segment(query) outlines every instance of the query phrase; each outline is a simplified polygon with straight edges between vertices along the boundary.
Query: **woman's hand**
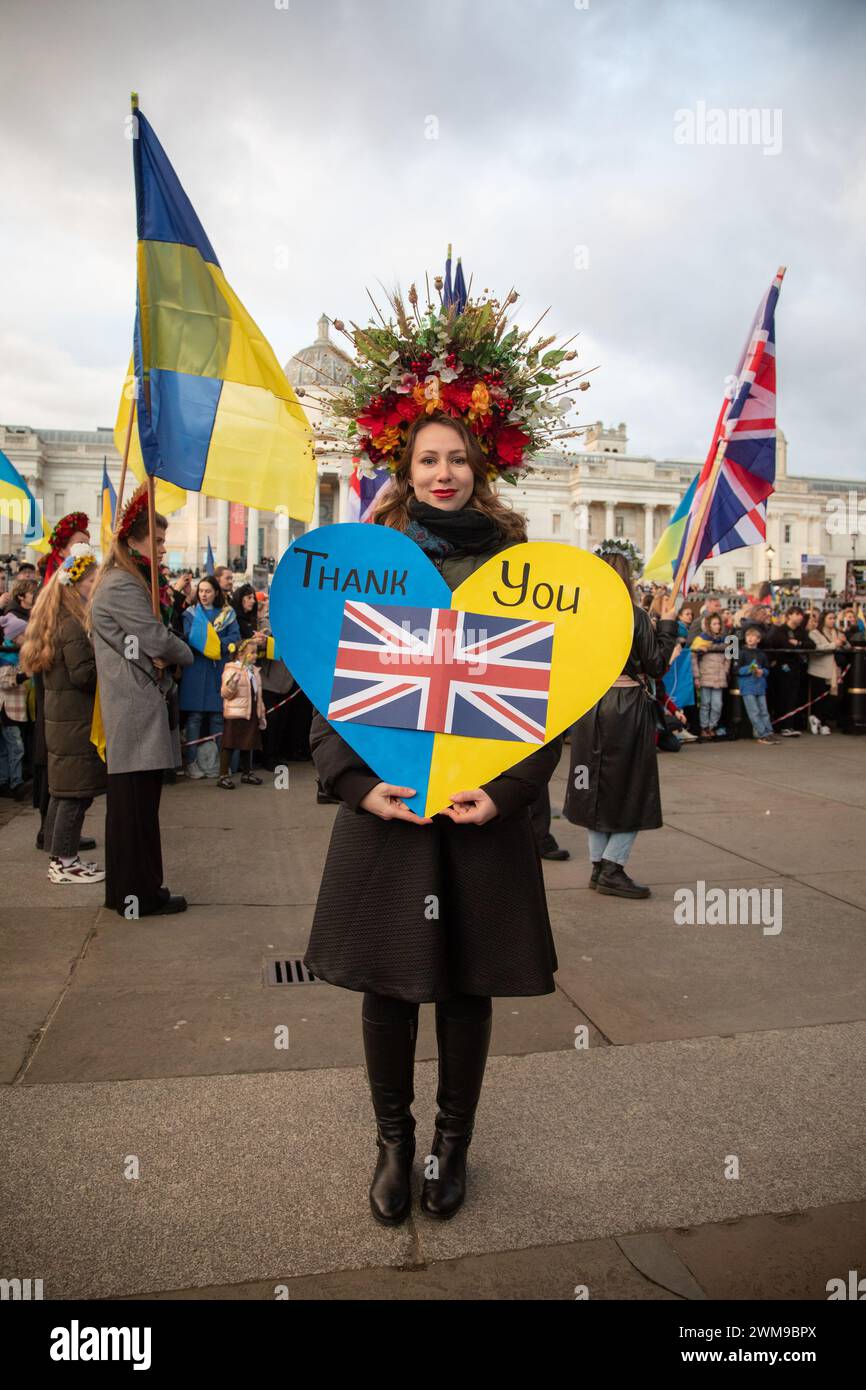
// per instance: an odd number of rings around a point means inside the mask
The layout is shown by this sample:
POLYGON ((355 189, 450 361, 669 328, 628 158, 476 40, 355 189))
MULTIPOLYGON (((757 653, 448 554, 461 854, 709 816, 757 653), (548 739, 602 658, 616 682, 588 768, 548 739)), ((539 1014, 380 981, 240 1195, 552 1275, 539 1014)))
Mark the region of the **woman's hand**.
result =
POLYGON ((660 616, 662 620, 670 620, 676 618, 677 612, 677 597, 671 594, 667 594, 662 598, 660 616))
POLYGON ((459 824, 470 824, 483 825, 498 815, 498 809, 489 795, 480 788, 451 795, 451 805, 439 813, 459 824))
POLYGON ((151 658, 152 663, 155 668, 160 671, 163 671, 167 669, 169 663, 160 658, 151 658))
POLYGON ((417 824, 430 824, 430 818, 420 817, 406 806, 402 798, 416 794, 414 789, 394 785, 381 782, 372 788, 360 802, 360 807, 384 820, 400 819, 417 824))

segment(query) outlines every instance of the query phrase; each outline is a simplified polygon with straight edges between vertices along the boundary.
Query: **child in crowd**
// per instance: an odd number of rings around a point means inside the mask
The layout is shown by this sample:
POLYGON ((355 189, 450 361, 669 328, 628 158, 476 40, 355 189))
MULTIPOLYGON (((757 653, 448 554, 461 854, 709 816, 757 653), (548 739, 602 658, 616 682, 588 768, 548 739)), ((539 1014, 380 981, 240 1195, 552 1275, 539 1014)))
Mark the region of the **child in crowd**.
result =
POLYGON ((725 636, 722 617, 717 612, 704 617, 700 634, 695 637, 691 645, 693 674, 696 687, 700 686, 700 718, 701 738, 707 740, 714 738, 722 713, 724 692, 727 687, 731 661, 725 654, 725 636))
POLYGON ((224 727, 220 757, 220 774, 217 784, 220 788, 235 789, 229 770, 232 751, 238 749, 245 753, 245 769, 240 777, 242 782, 257 785, 262 785, 262 779, 252 772, 252 752, 262 748, 261 730, 266 727, 266 713, 263 699, 261 672, 256 663, 258 637, 250 637, 241 643, 235 659, 226 663, 223 672, 221 687, 224 727))
POLYGON ((774 735, 768 710, 766 695, 769 666, 768 658, 759 648, 762 636, 761 628, 755 623, 745 629, 744 637, 745 649, 741 654, 738 674, 740 691, 757 742, 763 745, 776 745, 782 741, 774 735))

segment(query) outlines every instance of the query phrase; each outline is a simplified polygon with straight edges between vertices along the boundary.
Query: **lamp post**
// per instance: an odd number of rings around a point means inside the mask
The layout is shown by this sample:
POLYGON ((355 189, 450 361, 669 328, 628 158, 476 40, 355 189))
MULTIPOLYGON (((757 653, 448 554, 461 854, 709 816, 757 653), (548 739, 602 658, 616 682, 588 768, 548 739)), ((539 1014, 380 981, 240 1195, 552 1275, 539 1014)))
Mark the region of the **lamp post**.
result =
POLYGON ((765 551, 768 567, 768 581, 772 583, 772 564, 776 553, 774 549, 771 545, 767 545, 765 551))

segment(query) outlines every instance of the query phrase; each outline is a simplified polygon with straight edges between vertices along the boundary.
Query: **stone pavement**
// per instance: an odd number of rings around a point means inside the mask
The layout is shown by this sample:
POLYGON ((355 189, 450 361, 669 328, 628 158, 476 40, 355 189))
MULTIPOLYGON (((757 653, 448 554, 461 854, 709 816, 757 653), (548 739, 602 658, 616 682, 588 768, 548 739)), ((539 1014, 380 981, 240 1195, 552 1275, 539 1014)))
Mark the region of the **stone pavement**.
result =
MULTIPOLYGON (((0 1277, 43 1278, 46 1297, 270 1298, 283 1282, 294 1299, 573 1299, 578 1285, 605 1299, 826 1298, 826 1280, 866 1272, 866 743, 836 735, 778 745, 692 746, 661 758, 665 827, 640 837, 629 869, 654 887, 648 902, 625 902, 588 892, 584 831, 557 820, 553 828, 572 860, 544 865, 560 967, 553 996, 495 1000, 492 1051, 470 1156, 470 1197, 454 1221, 440 1224, 418 1212, 396 1231, 377 1226, 366 1203, 376 1144, 359 1028, 360 996, 325 984, 268 985, 266 962, 303 956, 334 810, 316 805, 312 767, 292 765, 290 788, 240 786, 230 798, 210 781, 165 788, 162 819, 167 882, 196 904, 183 916, 129 924, 100 908, 101 887, 49 885, 32 810, 2 801, 0 819, 0 1277), (674 925, 674 891, 700 881, 712 887, 781 889, 782 931, 770 935, 759 925, 674 925)), ((436 1072, 432 1006, 423 1006, 416 1073, 417 1187, 432 1131, 436 1072)), ((87 821, 102 847, 102 810, 97 802, 87 821)), ((562 805, 565 760, 551 789, 554 808, 562 805)))

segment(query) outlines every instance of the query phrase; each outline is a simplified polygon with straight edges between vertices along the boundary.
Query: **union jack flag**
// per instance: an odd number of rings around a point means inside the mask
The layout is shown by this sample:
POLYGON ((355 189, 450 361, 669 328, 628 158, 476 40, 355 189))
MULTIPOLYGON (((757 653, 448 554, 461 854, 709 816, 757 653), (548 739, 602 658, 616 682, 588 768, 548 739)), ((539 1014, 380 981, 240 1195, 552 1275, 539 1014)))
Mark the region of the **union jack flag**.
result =
POLYGON ((691 550, 685 585, 688 589, 700 564, 710 556, 762 541, 766 535, 766 500, 774 491, 776 458, 776 380, 774 315, 784 273, 781 268, 761 301, 737 367, 734 389, 722 404, 708 456, 703 467, 675 567, 675 573, 684 555, 691 550), (712 488, 712 495, 696 538, 692 529, 698 522, 707 488, 712 488), (714 472, 715 458, 723 440, 724 453, 718 472, 714 472))
POLYGON ((368 522, 372 520, 373 506, 382 487, 391 480, 391 474, 387 468, 377 469, 373 477, 360 473, 357 460, 355 460, 350 477, 348 493, 347 520, 355 522, 368 522))
POLYGON ((350 600, 345 603, 330 704, 326 715, 329 720, 540 744, 545 740, 554 626, 544 621, 499 617, 448 609, 392 605, 376 605, 350 600))

